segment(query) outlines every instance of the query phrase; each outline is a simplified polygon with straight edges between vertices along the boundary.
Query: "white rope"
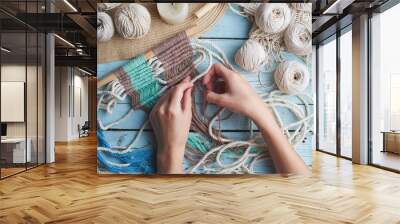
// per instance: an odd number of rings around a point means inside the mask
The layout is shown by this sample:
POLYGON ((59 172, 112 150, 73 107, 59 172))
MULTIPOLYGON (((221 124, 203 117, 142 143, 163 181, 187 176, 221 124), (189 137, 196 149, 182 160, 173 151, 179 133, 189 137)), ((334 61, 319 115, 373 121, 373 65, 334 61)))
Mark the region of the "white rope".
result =
MULTIPOLYGON (((219 116, 227 109, 223 108, 210 118, 208 126, 208 133, 214 140, 223 144, 210 149, 198 162, 188 169, 188 173, 196 173, 201 168, 201 172, 208 173, 254 173, 253 166, 257 161, 268 157, 267 153, 258 153, 254 154, 250 152, 251 147, 262 147, 266 148, 266 144, 259 144, 255 142, 260 138, 253 135, 250 126, 251 138, 245 141, 232 139, 221 136, 216 136, 213 130, 215 122, 219 120, 219 116), (246 150, 237 159, 230 163, 226 164, 222 163, 222 154, 230 148, 246 147, 246 150), (209 167, 211 158, 211 164, 215 167, 209 167)), ((279 125, 288 139, 289 143, 295 146, 304 139, 306 135, 310 130, 311 125, 308 124, 313 116, 312 111, 309 110, 308 103, 304 98, 313 99, 305 94, 291 95, 298 97, 305 106, 305 111, 298 105, 287 99, 288 95, 279 91, 273 91, 270 93, 264 93, 259 95, 263 100, 271 109, 279 125), (290 111, 297 120, 285 125, 280 115, 277 110, 278 107, 284 108, 290 111), (296 128, 291 134, 288 130, 292 128, 296 128)), ((193 47, 201 56, 196 61, 197 66, 206 61, 209 63, 206 70, 196 77, 197 80, 208 72, 212 64, 212 57, 223 63, 229 68, 234 69, 225 55, 221 50, 209 41, 195 40, 191 42, 193 47)))
MULTIPOLYGON (((200 169, 205 173, 254 173, 253 167, 256 162, 260 160, 268 157, 267 152, 261 150, 254 153, 250 153, 252 148, 266 148, 267 145, 256 142, 261 139, 261 135, 255 136, 253 134, 252 125, 250 125, 250 139, 245 141, 241 140, 237 140, 215 135, 212 128, 219 117, 226 109, 223 107, 220 111, 212 116, 209 121, 208 131, 211 138, 223 144, 210 149, 201 159, 188 170, 189 173, 195 173, 200 169), (243 153, 234 158, 232 162, 228 163, 223 163, 223 155, 227 150, 243 148, 243 153)), ((278 91, 273 92, 260 94, 260 96, 267 105, 269 105, 280 126, 291 144, 295 145, 304 139, 311 126, 309 122, 313 116, 313 112, 309 109, 307 99, 313 99, 305 94, 294 95, 306 106, 304 112, 301 107, 287 99, 288 95, 278 91), (277 110, 278 107, 287 109, 293 113, 296 121, 289 124, 284 124, 277 110), (289 128, 297 127, 293 133, 289 133, 289 128)), ((209 41, 199 40, 196 39, 191 42, 194 52, 198 57, 193 61, 196 67, 207 61, 206 69, 190 81, 193 83, 205 76, 211 67, 214 59, 220 62, 230 69, 236 71, 235 67, 231 64, 222 50, 209 41)), ((97 91, 100 95, 97 110, 105 110, 111 115, 117 101, 124 100, 126 96, 125 91, 121 84, 117 80, 106 87, 105 91, 97 91)), ((133 151, 149 121, 147 120, 142 126, 130 144, 126 146, 112 146, 109 148, 99 147, 99 151, 106 151, 111 153, 122 154, 128 153, 133 151)), ((107 130, 127 119, 135 111, 132 107, 126 114, 106 125, 98 118, 99 127, 103 130, 107 130)), ((119 167, 126 167, 131 164, 119 164, 111 161, 107 161, 111 165, 119 167)), ((160 68, 156 62, 152 60, 151 64, 156 68, 160 68)), ((160 93, 166 90, 166 86, 160 90, 160 93)))
MULTIPOLYGON (((104 158, 104 161, 107 163, 112 166, 118 167, 122 168, 120 167, 128 167, 132 164, 130 163, 117 163, 107 160, 109 159, 104 158)), ((104 147, 98 147, 98 150, 101 151, 105 151, 108 149, 104 147)))

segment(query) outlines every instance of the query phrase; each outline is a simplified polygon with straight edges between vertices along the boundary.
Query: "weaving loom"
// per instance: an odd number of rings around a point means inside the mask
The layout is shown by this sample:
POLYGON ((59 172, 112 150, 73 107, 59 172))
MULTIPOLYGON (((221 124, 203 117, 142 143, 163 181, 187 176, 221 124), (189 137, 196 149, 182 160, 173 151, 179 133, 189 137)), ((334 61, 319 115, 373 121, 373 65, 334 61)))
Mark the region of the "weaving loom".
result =
MULTIPOLYGON (((111 121, 105 126, 100 115, 98 136, 99 140, 98 158, 100 171, 106 171, 114 173, 154 173, 154 150, 144 150, 146 144, 139 144, 144 130, 149 127, 148 122, 142 124, 139 131, 128 144, 119 143, 112 146, 106 139, 103 132, 127 122, 140 109, 148 112, 157 101, 164 91, 189 75, 196 80, 202 77, 203 72, 197 72, 196 66, 204 67, 206 62, 206 69, 197 69, 201 71, 206 70, 212 64, 213 59, 225 64, 229 68, 234 69, 222 50, 206 41, 190 40, 185 33, 181 33, 152 49, 153 54, 150 58, 145 54, 136 57, 112 73, 116 79, 109 83, 105 89, 99 91, 99 102, 98 109, 106 111, 111 114, 118 102, 129 100, 131 108, 119 118, 111 121)), ((224 136, 218 129, 228 117, 238 117, 218 108, 204 108, 204 103, 201 98, 202 85, 196 85, 194 97, 194 103, 192 131, 189 135, 185 157, 185 172, 192 173, 254 173, 253 168, 258 161, 268 159, 264 144, 258 133, 253 133, 254 127, 250 124, 248 136, 237 138, 245 141, 234 140, 235 138, 224 136)), ((309 123, 312 113, 310 108, 306 107, 305 111, 277 91, 261 94, 266 103, 289 109, 297 120, 285 127, 284 122, 279 118, 282 108, 273 108, 274 112, 278 117, 278 121, 285 130, 286 134, 293 145, 301 144, 311 127, 309 123), (295 128, 295 133, 289 133, 288 128, 295 128)), ((306 96, 298 96, 298 100, 306 106, 311 102, 306 96)), ((294 57, 284 53, 281 57, 294 57)))

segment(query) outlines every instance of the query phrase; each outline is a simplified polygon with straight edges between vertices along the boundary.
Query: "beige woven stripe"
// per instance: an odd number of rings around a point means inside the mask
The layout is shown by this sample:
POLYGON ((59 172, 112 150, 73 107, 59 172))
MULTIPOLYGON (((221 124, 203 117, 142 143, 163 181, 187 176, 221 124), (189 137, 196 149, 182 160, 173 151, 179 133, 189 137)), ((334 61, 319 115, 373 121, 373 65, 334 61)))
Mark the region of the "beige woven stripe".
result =
MULTIPOLYGON (((185 30, 194 25, 195 25, 195 36, 199 36, 213 27, 223 15, 226 8, 228 7, 226 3, 222 3, 215 7, 204 16, 198 20, 193 14, 184 24, 174 25, 170 25, 163 22, 159 16, 155 4, 151 3, 141 3, 150 11, 152 18, 152 22, 150 31, 144 38, 136 40, 128 40, 124 39, 117 34, 113 38, 113 39, 107 42, 97 42, 97 62, 101 63, 132 58, 141 53, 145 53, 146 52, 165 40, 180 32, 185 30)), ((191 12, 192 14, 204 5, 206 3, 191 3, 191 12)), ((113 14, 113 11, 109 12, 113 14)))

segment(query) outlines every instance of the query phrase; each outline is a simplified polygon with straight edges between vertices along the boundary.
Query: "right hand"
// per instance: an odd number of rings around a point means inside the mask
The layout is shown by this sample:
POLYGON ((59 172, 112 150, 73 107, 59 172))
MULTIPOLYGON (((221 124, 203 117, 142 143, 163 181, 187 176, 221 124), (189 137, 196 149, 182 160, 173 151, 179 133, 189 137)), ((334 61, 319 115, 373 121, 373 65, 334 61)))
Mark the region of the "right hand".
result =
POLYGON ((245 78, 238 74, 230 70, 221 64, 214 64, 209 71, 203 78, 203 84, 205 85, 207 90, 205 94, 207 101, 222 107, 225 107, 230 110, 234 112, 242 114, 253 119, 255 118, 257 112, 259 112, 261 108, 265 108, 265 105, 262 100, 254 90, 249 84, 245 78))

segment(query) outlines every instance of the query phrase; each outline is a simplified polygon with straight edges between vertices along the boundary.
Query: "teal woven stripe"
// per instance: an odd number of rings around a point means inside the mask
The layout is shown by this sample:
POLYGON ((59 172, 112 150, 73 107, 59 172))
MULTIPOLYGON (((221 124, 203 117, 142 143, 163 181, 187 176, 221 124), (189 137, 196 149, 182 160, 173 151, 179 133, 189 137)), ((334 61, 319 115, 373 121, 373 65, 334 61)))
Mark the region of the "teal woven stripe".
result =
POLYGON ((159 98, 159 92, 162 87, 161 86, 158 82, 159 81, 154 80, 153 82, 147 84, 144 88, 139 89, 135 90, 139 93, 140 104, 148 108, 150 108, 155 105, 155 104, 159 98))
POLYGON ((139 94, 139 104, 144 106, 150 108, 156 103, 159 97, 159 92, 162 87, 157 80, 154 79, 154 74, 151 66, 148 64, 146 59, 143 54, 138 56, 123 66, 123 70, 127 78, 129 78, 132 90, 139 94))
POLYGON ((138 69, 136 68, 145 64, 147 64, 146 61, 146 60, 143 54, 141 54, 136 57, 128 62, 128 63, 123 66, 123 70, 124 70, 126 74, 131 74, 131 71, 134 71, 138 69))
POLYGON ((190 132, 188 136, 187 144, 192 148, 194 148, 198 150, 204 154, 207 153, 210 148, 212 143, 205 138, 201 135, 197 133, 190 132))

